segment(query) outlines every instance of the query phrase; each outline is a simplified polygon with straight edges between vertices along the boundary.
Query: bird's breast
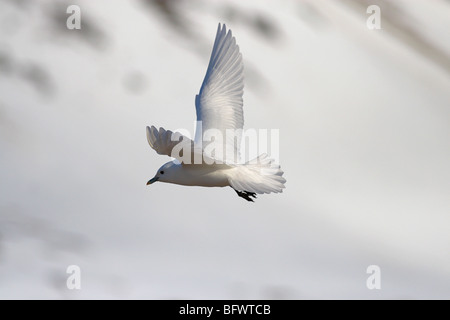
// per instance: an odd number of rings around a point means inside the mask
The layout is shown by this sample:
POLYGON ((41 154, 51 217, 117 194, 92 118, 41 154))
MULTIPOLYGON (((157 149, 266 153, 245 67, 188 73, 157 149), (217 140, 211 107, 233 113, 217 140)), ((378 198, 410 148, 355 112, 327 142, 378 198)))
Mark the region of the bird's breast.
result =
POLYGON ((177 180, 175 183, 183 185, 192 186, 217 187, 223 187, 229 185, 228 178, 226 174, 226 170, 216 166, 212 165, 189 165, 183 167, 179 172, 177 176, 177 180))

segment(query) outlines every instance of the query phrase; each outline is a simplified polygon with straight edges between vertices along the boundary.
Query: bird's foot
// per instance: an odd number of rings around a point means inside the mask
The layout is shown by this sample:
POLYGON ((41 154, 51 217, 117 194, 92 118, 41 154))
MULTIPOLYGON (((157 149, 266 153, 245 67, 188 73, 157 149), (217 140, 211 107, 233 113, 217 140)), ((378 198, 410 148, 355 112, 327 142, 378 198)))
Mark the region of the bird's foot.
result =
POLYGON ((255 201, 252 198, 256 199, 257 198, 256 193, 252 192, 244 191, 239 191, 235 189, 234 189, 238 195, 238 196, 243 198, 248 201, 253 202, 255 201))

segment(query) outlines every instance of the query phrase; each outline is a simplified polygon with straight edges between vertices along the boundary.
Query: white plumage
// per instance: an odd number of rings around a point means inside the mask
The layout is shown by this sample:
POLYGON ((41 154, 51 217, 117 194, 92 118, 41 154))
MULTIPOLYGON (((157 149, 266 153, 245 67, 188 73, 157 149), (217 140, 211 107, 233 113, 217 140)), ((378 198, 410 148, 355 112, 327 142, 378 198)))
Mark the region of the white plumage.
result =
POLYGON ((243 111, 243 94, 244 82, 242 57, 235 39, 232 35, 231 29, 227 34, 225 24, 222 28, 219 24, 213 49, 207 71, 199 93, 196 97, 197 126, 195 140, 196 144, 201 144, 206 145, 206 141, 201 141, 203 136, 203 132, 213 129, 221 131, 223 139, 229 138, 225 142, 220 154, 216 154, 214 158, 221 158, 228 161, 235 162, 239 156, 239 150, 244 122, 243 111), (237 138, 235 142, 232 136, 226 134, 227 129, 236 130, 237 138))
POLYGON ((283 171, 268 156, 264 154, 245 164, 239 164, 239 153, 244 122, 243 111, 243 91, 244 85, 242 57, 235 39, 232 35, 231 30, 227 32, 226 26, 219 24, 207 72, 199 93, 195 101, 197 117, 197 127, 194 141, 180 134, 161 128, 147 127, 147 139, 151 147, 159 154, 171 156, 176 159, 165 164, 160 168, 154 178, 150 180, 148 184, 158 181, 191 186, 219 187, 230 186, 243 198, 251 202, 257 194, 282 192, 286 180, 282 177, 283 171), (222 144, 214 148, 207 148, 211 142, 207 135, 211 133, 220 135, 223 139, 222 144), (229 135, 231 129, 234 134, 229 135), (207 151, 213 149, 214 153, 207 151))

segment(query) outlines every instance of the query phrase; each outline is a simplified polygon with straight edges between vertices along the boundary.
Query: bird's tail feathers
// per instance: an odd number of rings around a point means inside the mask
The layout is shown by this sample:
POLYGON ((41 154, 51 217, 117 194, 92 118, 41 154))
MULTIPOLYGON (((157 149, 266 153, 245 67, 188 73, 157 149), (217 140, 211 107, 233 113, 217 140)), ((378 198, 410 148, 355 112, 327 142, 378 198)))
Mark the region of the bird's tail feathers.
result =
POLYGON ((280 193, 285 187, 286 179, 282 177, 284 173, 281 169, 280 166, 274 163, 273 159, 269 158, 267 154, 261 154, 260 156, 242 165, 237 165, 230 171, 229 180, 230 186, 239 191, 253 192, 258 194, 271 193, 280 193))

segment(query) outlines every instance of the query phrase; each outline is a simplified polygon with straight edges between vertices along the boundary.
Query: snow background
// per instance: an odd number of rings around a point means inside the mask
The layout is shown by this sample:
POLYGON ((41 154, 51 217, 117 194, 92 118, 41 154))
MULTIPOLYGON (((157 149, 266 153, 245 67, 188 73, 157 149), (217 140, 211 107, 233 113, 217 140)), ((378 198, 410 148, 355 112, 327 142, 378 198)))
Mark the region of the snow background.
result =
POLYGON ((332 0, 308 1, 194 1, 132 0, 63 1, 1 0, 0 11, 0 298, 79 299, 109 298, 190 299, 450 299, 450 63, 450 1, 426 1, 332 0), (225 22, 232 30, 243 53, 246 75, 244 100, 245 128, 275 128, 280 130, 280 160, 287 182, 284 194, 262 196, 254 203, 244 202, 230 189, 207 189, 164 184, 144 185, 167 159, 158 155, 146 144, 145 125, 193 129, 195 117, 194 99, 204 77, 218 22, 225 22), (82 271, 82 290, 73 291, 66 289, 66 266, 78 264, 82 271), (66 7, 72 3, 81 6, 82 30, 66 29, 66 7), (382 30, 368 30, 366 7, 372 3, 381 6, 382 30), (382 270, 382 290, 367 290, 367 266, 375 264, 382 270))

